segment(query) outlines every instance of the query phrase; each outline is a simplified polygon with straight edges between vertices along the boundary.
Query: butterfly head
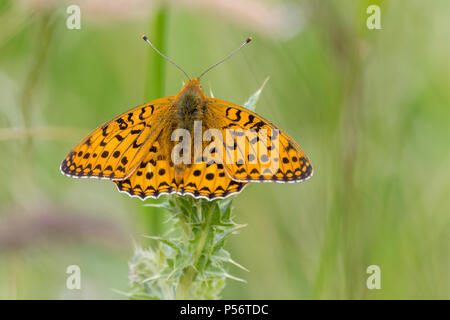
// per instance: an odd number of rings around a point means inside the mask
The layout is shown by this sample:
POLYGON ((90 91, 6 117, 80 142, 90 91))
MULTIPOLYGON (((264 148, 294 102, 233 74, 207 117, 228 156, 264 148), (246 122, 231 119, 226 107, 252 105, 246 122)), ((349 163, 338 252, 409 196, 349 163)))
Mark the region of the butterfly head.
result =
POLYGON ((199 98, 200 99, 206 99, 206 97, 203 91, 203 87, 201 86, 200 81, 198 78, 194 78, 188 80, 181 91, 177 94, 176 98, 184 97, 189 96, 194 96, 199 98))

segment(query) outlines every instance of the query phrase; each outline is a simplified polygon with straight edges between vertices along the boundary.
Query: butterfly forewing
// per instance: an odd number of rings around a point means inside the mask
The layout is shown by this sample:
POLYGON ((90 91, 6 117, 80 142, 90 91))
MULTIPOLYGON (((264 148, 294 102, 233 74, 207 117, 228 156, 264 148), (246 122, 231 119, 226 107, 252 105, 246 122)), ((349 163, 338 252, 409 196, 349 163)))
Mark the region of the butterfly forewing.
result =
POLYGON ((237 105, 217 99, 209 98, 207 120, 208 125, 220 128, 223 137, 223 161, 227 172, 233 180, 244 182, 300 182, 312 176, 312 167, 306 155, 294 141, 277 127, 253 112, 237 105))
POLYGON ((137 107, 124 113, 99 127, 90 134, 74 148, 68 154, 61 164, 61 171, 68 176, 77 177, 95 177, 113 179, 123 179, 130 175, 142 161, 148 152, 148 148, 156 137, 155 133, 162 127, 163 110, 170 106, 172 97, 158 99, 137 107))
MULTIPOLYGON (((167 159, 167 153, 163 147, 161 153, 157 152, 149 154, 131 176, 124 180, 114 181, 118 187, 120 191, 125 192, 132 196, 136 196, 143 199, 148 198, 157 198, 161 195, 175 193, 182 195, 188 194, 197 198, 205 198, 209 200, 219 198, 223 198, 227 196, 241 191, 246 183, 236 182, 229 178, 224 169, 223 165, 214 163, 208 165, 204 162, 196 164, 182 165, 174 165, 172 161, 167 159)), ((151 147, 155 150, 159 150, 159 143, 156 143, 151 147)))

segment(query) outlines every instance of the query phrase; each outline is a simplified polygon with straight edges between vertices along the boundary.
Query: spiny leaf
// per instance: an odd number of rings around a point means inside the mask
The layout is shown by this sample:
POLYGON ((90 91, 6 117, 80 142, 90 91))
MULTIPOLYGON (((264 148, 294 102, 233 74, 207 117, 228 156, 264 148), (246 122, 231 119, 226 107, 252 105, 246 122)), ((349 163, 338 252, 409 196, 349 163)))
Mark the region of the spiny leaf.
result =
POLYGON ((247 226, 246 224, 244 225, 237 225, 237 224, 233 227, 229 228, 225 228, 222 226, 218 226, 214 227, 221 231, 215 236, 214 242, 215 246, 221 246, 225 238, 226 237, 230 234, 235 232, 240 229, 247 226))
POLYGON ((175 241, 168 239, 156 236, 151 236, 143 235, 143 237, 150 239, 156 240, 161 242, 169 246, 174 249, 180 249, 180 248, 179 244, 175 241))
POLYGON ((266 84, 270 77, 268 76, 264 81, 260 88, 245 102, 243 106, 248 109, 252 111, 255 111, 256 107, 256 104, 258 101, 261 93, 264 88, 265 84, 266 84))

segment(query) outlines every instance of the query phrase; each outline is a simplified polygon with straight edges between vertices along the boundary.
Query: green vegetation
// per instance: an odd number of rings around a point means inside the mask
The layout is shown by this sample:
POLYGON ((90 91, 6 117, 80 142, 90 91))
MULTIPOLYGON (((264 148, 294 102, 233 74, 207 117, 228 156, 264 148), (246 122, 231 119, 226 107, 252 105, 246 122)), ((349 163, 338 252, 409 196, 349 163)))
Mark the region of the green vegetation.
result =
MULTIPOLYGON (((182 88, 182 77, 179 71, 159 57, 139 38, 143 32, 191 75, 196 75, 238 46, 251 34, 255 40, 232 59, 206 75, 201 81, 207 93, 212 89, 215 97, 241 104, 271 76, 259 98, 257 112, 279 126, 295 139, 308 155, 314 167, 314 178, 299 184, 250 184, 233 202, 235 223, 249 225, 225 244, 233 259, 249 269, 248 273, 234 266, 227 267, 231 275, 246 279, 247 283, 229 280, 220 297, 259 299, 365 299, 450 299, 449 276, 449 2, 441 1, 297 1, 304 13, 302 27, 297 34, 270 33, 269 19, 262 19, 259 24, 242 9, 243 15, 209 7, 124 8, 120 11, 83 8, 81 30, 66 29, 66 7, 30 7, 8 0, 0 3, 0 298, 127 298, 116 291, 130 292, 128 261, 132 260, 135 246, 141 248, 155 247, 155 241, 141 235, 163 236, 170 226, 162 223, 170 216, 164 209, 143 207, 143 201, 119 193, 112 182, 89 179, 71 179, 59 174, 59 165, 69 150, 94 128, 124 111, 159 95, 174 95, 182 88), (375 2, 381 5, 382 30, 366 29, 366 7, 375 2), (82 274, 82 290, 66 290, 66 267, 79 264, 82 274), (368 290, 366 269, 370 264, 381 267, 381 290, 368 290)), ((164 202, 162 198, 144 202, 151 204, 164 202)), ((268 5, 276 2, 259 1, 268 5)))

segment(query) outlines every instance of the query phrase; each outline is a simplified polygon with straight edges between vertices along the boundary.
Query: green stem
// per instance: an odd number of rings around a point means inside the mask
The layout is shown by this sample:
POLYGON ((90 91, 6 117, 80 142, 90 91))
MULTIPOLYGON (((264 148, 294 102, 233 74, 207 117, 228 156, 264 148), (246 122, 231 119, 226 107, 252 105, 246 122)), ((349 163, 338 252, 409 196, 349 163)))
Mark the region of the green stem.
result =
MULTIPOLYGON (((145 91, 145 98, 150 100, 163 97, 165 93, 165 81, 166 75, 165 73, 166 61, 154 51, 149 49, 148 54, 148 60, 145 91)), ((156 11, 150 28, 150 38, 155 47, 162 52, 166 52, 167 40, 167 34, 168 10, 165 5, 161 5, 156 11)))
MULTIPOLYGON (((165 60, 161 57, 152 49, 148 47, 148 64, 146 70, 146 81, 144 91, 145 96, 143 100, 148 101, 166 96, 165 95, 165 60)), ((162 5, 156 9, 149 27, 149 36, 152 42, 157 48, 163 52, 166 52, 167 35, 168 9, 166 5, 162 5)), ((155 208, 145 209, 143 207, 142 214, 142 218, 146 228, 145 232, 149 232, 151 234, 160 234, 162 227, 162 218, 159 210, 155 208)))
MULTIPOLYGON (((45 67, 49 49, 56 23, 56 19, 52 18, 52 13, 49 12, 44 14, 38 22, 39 33, 37 33, 38 39, 36 43, 36 49, 30 69, 26 79, 20 101, 20 106, 23 118, 24 128, 28 129, 31 125, 32 108, 39 81, 45 67)), ((29 158, 32 145, 32 136, 28 135, 25 140, 24 150, 26 154, 25 156, 29 158)))
MULTIPOLYGON (((205 245, 210 229, 212 216, 214 212, 214 205, 210 203, 206 216, 206 220, 202 229, 197 247, 194 254, 194 260, 192 265, 184 269, 176 293, 176 299, 184 300, 189 298, 189 293, 192 283, 195 278, 197 274, 197 266, 205 245)), ((199 217, 201 217, 202 206, 201 205, 197 207, 199 212, 197 212, 199 217)))

